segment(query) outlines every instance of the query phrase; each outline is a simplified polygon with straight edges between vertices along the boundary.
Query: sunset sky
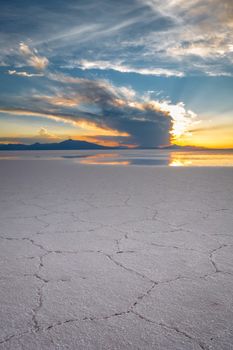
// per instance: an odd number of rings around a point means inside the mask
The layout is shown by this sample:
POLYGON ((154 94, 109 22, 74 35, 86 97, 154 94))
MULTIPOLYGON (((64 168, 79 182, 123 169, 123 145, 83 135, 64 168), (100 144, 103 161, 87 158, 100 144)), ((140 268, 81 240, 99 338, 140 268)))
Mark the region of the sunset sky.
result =
POLYGON ((86 140, 108 145, 122 145, 148 147, 174 144, 224 148, 233 146, 233 0, 119 0, 55 0, 38 1, 30 0, 5 0, 0 2, 0 19, 1 23, 0 46, 0 143, 59 142, 68 138, 86 140))

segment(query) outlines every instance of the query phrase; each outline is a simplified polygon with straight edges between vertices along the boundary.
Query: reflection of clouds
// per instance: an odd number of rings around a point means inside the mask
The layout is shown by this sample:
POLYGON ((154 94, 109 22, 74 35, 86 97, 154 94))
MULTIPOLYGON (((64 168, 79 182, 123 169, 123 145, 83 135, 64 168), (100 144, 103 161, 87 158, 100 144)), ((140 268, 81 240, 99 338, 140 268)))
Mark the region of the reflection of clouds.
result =
POLYGON ((105 158, 103 159, 108 158, 118 158, 120 155, 117 153, 100 153, 93 155, 87 157, 90 158, 94 159, 105 158))
POLYGON ((79 163, 83 164, 92 165, 123 165, 125 166, 130 165, 130 161, 128 160, 126 160, 116 159, 120 157, 121 156, 117 153, 110 153, 106 154, 102 153, 104 154, 97 154, 85 157, 84 159, 79 160, 79 163))
POLYGON ((126 166, 131 164, 130 163, 129 161, 110 161, 106 160, 104 161, 98 160, 100 161, 96 161, 89 159, 85 159, 79 162, 82 164, 97 165, 122 165, 126 166))
POLYGON ((144 155, 139 152, 137 156, 137 154, 131 155, 127 153, 123 153, 123 155, 120 151, 117 153, 99 153, 91 155, 86 156, 82 159, 78 159, 78 163, 90 165, 122 165, 127 166, 131 165, 146 166, 158 166, 181 167, 189 167, 228 166, 233 166, 233 152, 224 152, 202 151, 171 151, 161 158, 161 154, 160 151, 155 151, 154 155, 144 155))

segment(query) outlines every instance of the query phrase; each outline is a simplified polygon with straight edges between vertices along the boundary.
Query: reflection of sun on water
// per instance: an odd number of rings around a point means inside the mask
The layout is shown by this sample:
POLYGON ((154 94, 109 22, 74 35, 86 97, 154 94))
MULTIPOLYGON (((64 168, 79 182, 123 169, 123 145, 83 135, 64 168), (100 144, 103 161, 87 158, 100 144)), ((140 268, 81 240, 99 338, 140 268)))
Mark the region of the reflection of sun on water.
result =
POLYGON ((169 166, 224 166, 232 166, 233 164, 233 153, 226 153, 220 152, 222 153, 210 152, 200 152, 196 151, 194 152, 188 151, 186 152, 171 152, 169 162, 169 166))
POLYGON ((171 159, 169 163, 169 166, 177 167, 184 166, 188 166, 192 165, 192 162, 190 161, 186 161, 182 159, 171 159))

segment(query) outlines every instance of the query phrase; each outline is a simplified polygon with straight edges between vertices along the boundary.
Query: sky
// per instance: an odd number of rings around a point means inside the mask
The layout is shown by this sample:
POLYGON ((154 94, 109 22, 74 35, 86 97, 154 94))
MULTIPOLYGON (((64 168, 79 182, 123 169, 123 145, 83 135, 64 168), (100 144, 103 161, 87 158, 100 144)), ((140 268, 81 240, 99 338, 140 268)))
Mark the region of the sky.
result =
POLYGON ((20 0, 0 0, 0 143, 12 143, 59 142, 69 138, 113 146, 121 145, 131 147, 157 147, 171 144, 201 146, 213 148, 233 148, 233 0, 74 0, 20 0))

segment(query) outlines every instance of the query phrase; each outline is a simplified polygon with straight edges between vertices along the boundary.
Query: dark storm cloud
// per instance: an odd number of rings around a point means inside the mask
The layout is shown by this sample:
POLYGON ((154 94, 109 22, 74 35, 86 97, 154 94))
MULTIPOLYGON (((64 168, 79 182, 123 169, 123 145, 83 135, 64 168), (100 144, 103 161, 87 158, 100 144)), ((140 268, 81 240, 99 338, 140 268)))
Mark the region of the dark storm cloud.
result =
POLYGON ((63 80, 64 86, 60 87, 56 94, 52 95, 46 95, 34 94, 30 96, 25 96, 18 99, 14 99, 10 101, 11 109, 7 106, 6 102, 0 101, 3 107, 2 112, 24 115, 25 114, 37 117, 42 116, 56 120, 56 118, 64 123, 66 121, 70 123, 84 121, 95 124, 97 127, 109 130, 117 130, 119 133, 119 140, 122 140, 121 135, 130 135, 124 142, 148 147, 169 143, 169 134, 172 124, 172 119, 168 112, 163 112, 159 105, 153 105, 147 102, 145 98, 140 98, 136 95, 135 91, 127 87, 117 87, 106 81, 92 80, 76 78, 71 78, 72 82, 67 82, 71 77, 57 74, 52 78, 63 80))
MULTIPOLYGON (((100 81, 84 79, 78 79, 76 84, 66 85, 65 90, 70 89, 68 94, 60 95, 60 104, 63 104, 65 111, 67 106, 72 100, 74 105, 72 109, 73 116, 78 109, 78 114, 90 121, 94 121, 99 125, 106 126, 109 128, 118 130, 122 132, 126 132, 130 134, 130 138, 128 142, 137 144, 141 146, 156 146, 169 143, 169 135, 172 125, 172 119, 168 112, 162 111, 158 105, 152 105, 147 102, 145 98, 139 98, 132 89, 125 87, 116 87, 106 81, 100 81), (80 111, 84 105, 89 107, 89 113, 80 111), (77 110, 75 109, 75 102, 77 110)), ((59 95, 57 101, 56 98, 46 98, 41 98, 48 103, 56 106, 59 99, 59 95)))

